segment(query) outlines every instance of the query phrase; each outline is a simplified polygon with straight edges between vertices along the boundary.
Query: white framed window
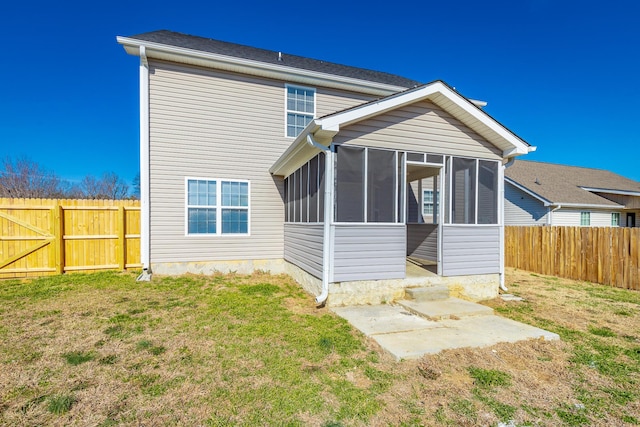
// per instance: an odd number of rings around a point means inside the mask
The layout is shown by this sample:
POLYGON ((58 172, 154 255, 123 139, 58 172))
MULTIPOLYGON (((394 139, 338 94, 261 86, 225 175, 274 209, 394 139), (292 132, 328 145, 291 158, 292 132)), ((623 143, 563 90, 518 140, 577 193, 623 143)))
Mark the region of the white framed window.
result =
MULTIPOLYGON (((435 204, 434 200, 434 190, 423 190, 423 202, 422 207, 423 205, 422 211, 423 215, 427 215, 431 216, 434 215, 434 208, 435 204)), ((436 200, 438 195, 438 192, 435 193, 436 200)))
POLYGON ((615 212, 611 213, 611 226, 615 227, 619 227, 620 225, 620 213, 618 212, 615 212))
POLYGON ((185 214, 185 235, 249 235, 250 227, 250 182, 243 180, 213 179, 206 178, 185 178, 186 201, 185 214))
POLYGON ((580 212, 580 225, 583 226, 590 226, 590 212, 580 212))
POLYGON ((306 87, 297 86, 286 84, 285 88, 286 104, 285 102, 286 126, 286 136, 295 138, 307 125, 315 116, 315 89, 306 87))

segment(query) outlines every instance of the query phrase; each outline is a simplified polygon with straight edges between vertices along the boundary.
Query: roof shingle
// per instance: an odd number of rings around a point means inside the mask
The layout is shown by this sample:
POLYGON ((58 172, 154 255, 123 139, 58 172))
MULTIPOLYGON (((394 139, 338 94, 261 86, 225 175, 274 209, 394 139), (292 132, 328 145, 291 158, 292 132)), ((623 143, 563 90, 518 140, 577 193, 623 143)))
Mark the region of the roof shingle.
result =
POLYGON ((279 61, 279 52, 212 39, 184 34, 167 30, 160 30, 139 34, 128 38, 134 39, 223 55, 311 71, 330 74, 373 82, 409 88, 422 84, 420 82, 397 75, 338 64, 310 58, 282 53, 282 57, 279 61))
POLYGON ((619 191, 640 192, 640 183, 608 171, 604 170, 531 161, 516 160, 513 165, 505 170, 505 176, 543 198, 555 204, 570 203, 575 204, 616 206, 616 203, 580 187, 604 189, 619 191))

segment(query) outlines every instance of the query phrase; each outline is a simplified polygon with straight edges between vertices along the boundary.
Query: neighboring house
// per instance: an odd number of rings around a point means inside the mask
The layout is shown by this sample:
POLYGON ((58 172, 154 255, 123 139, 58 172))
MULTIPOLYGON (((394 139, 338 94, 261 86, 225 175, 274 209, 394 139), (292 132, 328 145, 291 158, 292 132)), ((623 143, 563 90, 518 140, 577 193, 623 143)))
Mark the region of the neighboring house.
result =
POLYGON ((620 226, 635 227, 640 226, 640 183, 605 170, 587 168, 529 161, 518 160, 505 170, 505 225, 598 226, 620 226))
POLYGON ((432 262, 437 274, 451 286, 459 282, 462 293, 476 299, 495 296, 504 270, 502 205, 503 163, 535 149, 481 110, 482 103, 465 98, 441 80, 425 84, 399 76, 168 31, 158 31, 117 39, 129 54, 140 56, 141 254, 145 271, 165 274, 263 270, 289 273, 322 302, 329 296, 329 303, 390 301, 404 292, 408 254, 432 262), (429 178, 434 192, 427 201, 416 189, 416 183, 429 178), (429 218, 409 217, 410 207, 420 205, 429 218))

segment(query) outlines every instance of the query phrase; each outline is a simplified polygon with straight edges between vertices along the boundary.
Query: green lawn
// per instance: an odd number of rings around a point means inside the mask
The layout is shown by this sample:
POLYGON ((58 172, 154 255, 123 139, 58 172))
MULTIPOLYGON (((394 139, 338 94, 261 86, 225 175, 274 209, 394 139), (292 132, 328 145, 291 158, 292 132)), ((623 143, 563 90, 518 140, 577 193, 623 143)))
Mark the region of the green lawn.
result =
POLYGON ((34 280, 0 281, 0 423, 6 425, 287 425, 496 425, 513 419, 516 425, 634 425, 640 418, 640 294, 512 271, 509 286, 528 300, 520 303, 490 302, 501 314, 560 333, 564 342, 528 342, 477 349, 452 350, 417 361, 397 362, 327 309, 316 309, 311 298, 285 275, 155 277, 151 283, 136 283, 133 273, 108 272, 57 276, 34 280))

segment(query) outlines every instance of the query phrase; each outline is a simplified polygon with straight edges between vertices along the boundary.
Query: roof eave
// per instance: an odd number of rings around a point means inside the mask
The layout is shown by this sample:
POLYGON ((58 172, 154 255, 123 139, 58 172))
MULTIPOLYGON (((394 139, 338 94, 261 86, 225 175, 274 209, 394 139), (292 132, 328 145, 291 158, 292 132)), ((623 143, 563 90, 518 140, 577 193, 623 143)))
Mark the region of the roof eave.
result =
POLYGON ((340 89, 380 96, 387 96, 407 89, 407 87, 392 85, 297 68, 230 56, 201 51, 131 38, 118 36, 116 41, 122 45, 127 53, 139 57, 140 47, 144 45, 146 57, 163 60, 236 72, 292 82, 340 89))
POLYGON ((307 143, 307 135, 314 135, 321 145, 330 146, 332 135, 328 135, 320 131, 320 127, 317 120, 313 120, 305 128, 294 140, 281 156, 274 163, 269 170, 270 173, 277 176, 287 177, 297 169, 305 162, 319 152, 319 149, 307 143))

